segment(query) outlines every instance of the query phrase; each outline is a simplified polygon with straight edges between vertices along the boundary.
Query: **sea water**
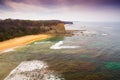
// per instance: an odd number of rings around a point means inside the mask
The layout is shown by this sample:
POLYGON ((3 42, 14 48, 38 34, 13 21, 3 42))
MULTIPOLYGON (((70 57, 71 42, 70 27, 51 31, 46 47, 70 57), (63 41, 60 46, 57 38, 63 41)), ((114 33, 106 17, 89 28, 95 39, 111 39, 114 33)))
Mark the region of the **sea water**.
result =
POLYGON ((74 35, 70 37, 64 37, 64 40, 63 38, 62 42, 63 43, 61 47, 68 46, 70 47, 69 48, 67 47, 65 52, 65 49, 61 48, 64 52, 60 52, 60 54, 55 54, 57 55, 56 60, 58 59, 58 64, 55 69, 56 70, 60 69, 59 72, 61 72, 66 80, 120 80, 120 34, 120 23, 116 22, 74 22, 74 24, 72 25, 66 25, 66 29, 69 30, 77 30, 77 31, 73 33, 74 35), (74 49, 69 46, 79 46, 79 47, 74 48, 74 49))
MULTIPOLYGON (((43 61, 48 64, 47 65, 49 69, 49 70, 53 71, 58 74, 63 78, 66 80, 120 80, 120 23, 116 22, 74 22, 74 24, 70 25, 66 25, 66 29, 69 30, 78 30, 73 33, 75 35, 71 36, 57 36, 53 38, 41 41, 37 41, 33 43, 35 44, 28 44, 31 45, 25 48, 25 47, 13 53, 13 55, 11 51, 8 55, 7 53, 0 56, 0 61, 3 61, 7 63, 6 66, 14 62, 20 61, 20 62, 28 60, 38 60, 43 61), (9 59, 9 61, 5 60, 6 58, 5 54, 6 56, 7 54, 7 59, 9 59), (12 57, 16 56, 15 57, 15 58, 12 57)), ((4 69, 5 68, 1 69, 4 70, 3 72, 6 70, 9 70, 10 66, 7 66, 5 70, 4 69)), ((0 65, 1 67, 2 65, 2 64, 0 65)))

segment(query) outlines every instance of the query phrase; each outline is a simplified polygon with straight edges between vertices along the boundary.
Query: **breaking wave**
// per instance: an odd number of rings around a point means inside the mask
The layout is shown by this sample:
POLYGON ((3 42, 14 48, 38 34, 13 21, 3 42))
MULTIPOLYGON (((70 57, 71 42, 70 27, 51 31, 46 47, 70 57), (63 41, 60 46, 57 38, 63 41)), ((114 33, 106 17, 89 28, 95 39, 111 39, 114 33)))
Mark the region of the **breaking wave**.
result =
POLYGON ((70 49, 79 48, 81 46, 61 46, 63 43, 63 41, 60 41, 54 45, 49 48, 52 49, 70 49))

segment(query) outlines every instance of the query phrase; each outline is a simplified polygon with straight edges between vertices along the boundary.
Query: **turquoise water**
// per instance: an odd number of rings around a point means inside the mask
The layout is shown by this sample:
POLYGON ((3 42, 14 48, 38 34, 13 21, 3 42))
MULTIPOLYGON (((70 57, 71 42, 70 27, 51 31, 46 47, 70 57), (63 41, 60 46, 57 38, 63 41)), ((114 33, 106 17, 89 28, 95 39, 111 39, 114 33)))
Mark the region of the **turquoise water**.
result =
POLYGON ((72 25, 66 25, 66 29, 69 30, 78 30, 78 31, 74 33, 74 35, 70 37, 66 37, 58 38, 59 36, 54 38, 46 41, 52 41, 53 45, 58 42, 63 40, 63 44, 60 46, 79 46, 79 48, 72 48, 74 49, 68 48, 65 49, 65 48, 54 50, 56 49, 50 49, 51 54, 42 54, 42 59, 40 56, 39 59, 45 61, 49 63, 50 69, 52 69, 56 71, 62 75, 65 79, 66 80, 120 80, 120 34, 120 28, 119 23, 90 23, 74 22, 74 24, 72 25), (84 31, 82 34, 80 30, 87 30, 84 34, 84 31))
POLYGON ((81 31, 78 31, 74 33, 74 36, 70 37, 64 37, 64 39, 62 40, 64 44, 62 45, 73 46, 80 46, 80 48, 72 49, 63 49, 61 53, 54 55, 58 60, 58 62, 55 66, 59 68, 55 70, 57 70, 62 74, 66 80, 120 80, 120 34, 120 23, 90 23, 74 22, 74 24, 72 25, 67 25, 66 29, 73 30, 87 30, 87 33, 81 33, 81 31), (59 62, 60 59, 60 64, 59 62))
MULTIPOLYGON (((0 62, 7 63, 3 65, 12 64, 14 64, 10 66, 12 66, 16 63, 18 66, 18 62, 19 63, 26 60, 39 60, 47 62, 49 66, 49 69, 53 70, 57 73, 61 75, 65 80, 120 80, 120 23, 93 23, 87 22, 89 23, 81 22, 74 22, 74 24, 72 25, 66 25, 66 29, 69 30, 77 30, 79 31, 72 33, 75 35, 71 36, 57 36, 53 38, 40 41, 37 41, 30 44, 29 45, 22 48, 17 49, 15 52, 9 52, 0 56, 0 62), (61 45, 57 46, 61 48, 59 49, 51 49, 50 47, 56 44, 57 43, 60 41, 64 42, 61 45), (80 30, 86 30, 85 32, 81 32, 80 30), (73 46, 76 48, 71 48, 71 46, 73 46), (66 47, 67 45, 67 49, 66 47)), ((4 71, 8 69, 9 69, 8 65, 5 70, 4 68, 4 71)), ((1 63, 0 67, 3 66, 1 63)), ((1 71, 0 74, 3 74, 1 71)))

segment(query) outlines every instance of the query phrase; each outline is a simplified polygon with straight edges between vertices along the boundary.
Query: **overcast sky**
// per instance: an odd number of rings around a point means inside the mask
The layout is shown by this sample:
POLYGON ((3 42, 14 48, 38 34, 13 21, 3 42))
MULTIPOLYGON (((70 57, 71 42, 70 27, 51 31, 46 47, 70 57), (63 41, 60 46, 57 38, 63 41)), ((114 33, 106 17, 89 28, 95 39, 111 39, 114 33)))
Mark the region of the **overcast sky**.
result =
POLYGON ((46 20, 56 19, 61 20, 78 21, 108 21, 106 22, 113 21, 120 21, 120 0, 0 0, 0 19, 12 18, 17 19, 24 19, 41 20, 46 20))

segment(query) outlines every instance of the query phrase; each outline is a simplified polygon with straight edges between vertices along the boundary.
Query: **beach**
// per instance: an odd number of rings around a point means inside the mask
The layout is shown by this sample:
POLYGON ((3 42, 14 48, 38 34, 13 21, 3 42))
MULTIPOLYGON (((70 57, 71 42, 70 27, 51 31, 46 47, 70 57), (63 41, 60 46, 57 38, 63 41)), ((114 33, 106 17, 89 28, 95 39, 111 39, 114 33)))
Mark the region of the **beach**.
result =
POLYGON ((22 46, 30 43, 37 40, 40 40, 52 37, 51 35, 45 34, 40 34, 36 35, 30 35, 19 37, 12 39, 1 42, 0 43, 0 52, 2 52, 2 51, 14 48, 18 46, 22 46))

